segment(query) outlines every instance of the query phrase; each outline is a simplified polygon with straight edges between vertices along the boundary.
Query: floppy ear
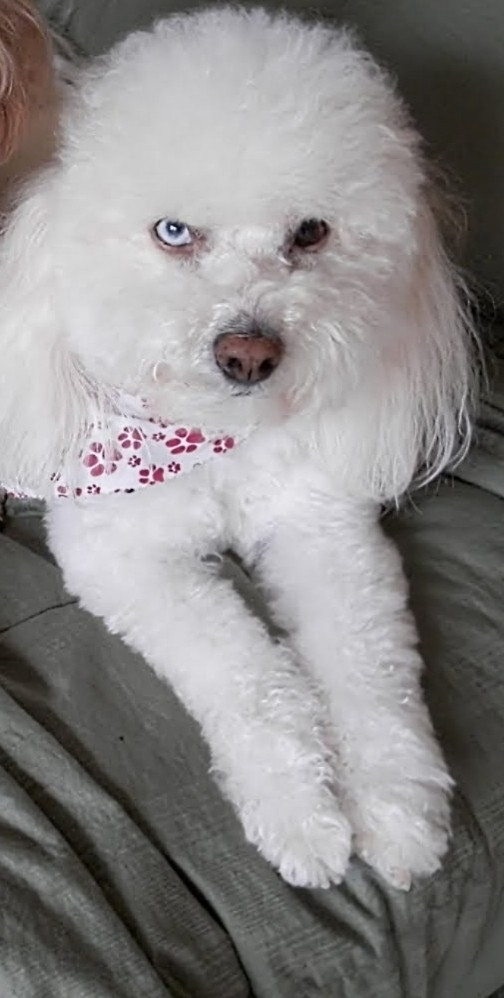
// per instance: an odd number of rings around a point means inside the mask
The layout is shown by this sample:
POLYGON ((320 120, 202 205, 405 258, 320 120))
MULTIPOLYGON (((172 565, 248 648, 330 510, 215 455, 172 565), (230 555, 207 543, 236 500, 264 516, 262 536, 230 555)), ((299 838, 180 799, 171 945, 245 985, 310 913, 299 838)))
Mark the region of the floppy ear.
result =
POLYGON ((31 193, 11 215, 7 229, 0 242, 0 484, 16 491, 30 491, 40 495, 51 494, 50 479, 77 444, 84 426, 91 419, 92 392, 66 345, 57 309, 55 282, 55 256, 50 224, 51 208, 50 171, 37 182, 31 193))
POLYGON ((398 252, 396 272, 392 279, 384 316, 384 347, 362 392, 347 416, 346 427, 350 443, 345 446, 348 466, 354 468, 358 480, 373 497, 383 501, 396 501, 412 484, 424 484, 465 455, 470 442, 472 409, 475 401, 479 355, 477 337, 471 319, 467 289, 446 255, 433 212, 423 193, 419 209, 413 223, 413 237, 409 251, 398 252))

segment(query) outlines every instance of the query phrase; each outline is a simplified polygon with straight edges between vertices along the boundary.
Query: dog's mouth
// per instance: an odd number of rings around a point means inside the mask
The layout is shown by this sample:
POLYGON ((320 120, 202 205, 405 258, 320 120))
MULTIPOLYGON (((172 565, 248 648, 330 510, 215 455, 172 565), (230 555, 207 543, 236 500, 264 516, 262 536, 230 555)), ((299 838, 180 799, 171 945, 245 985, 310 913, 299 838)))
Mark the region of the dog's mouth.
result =
POLYGON ((259 395, 265 392, 264 386, 261 383, 253 385, 237 385, 230 382, 231 389, 230 394, 232 398, 246 398, 259 395))

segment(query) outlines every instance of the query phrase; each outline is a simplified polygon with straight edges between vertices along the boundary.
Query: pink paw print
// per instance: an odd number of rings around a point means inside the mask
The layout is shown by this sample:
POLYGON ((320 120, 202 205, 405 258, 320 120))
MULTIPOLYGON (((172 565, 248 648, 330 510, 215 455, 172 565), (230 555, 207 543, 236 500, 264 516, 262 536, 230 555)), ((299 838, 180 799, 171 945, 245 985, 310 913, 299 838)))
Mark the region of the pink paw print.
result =
POLYGON ((126 426, 118 436, 118 441, 122 449, 129 449, 138 450, 142 445, 146 435, 137 427, 126 426))
POLYGON ((194 452, 201 444, 205 442, 205 438, 199 429, 189 429, 182 427, 175 430, 175 435, 166 441, 166 445, 173 455, 194 452))
POLYGON ((235 446, 235 442, 233 437, 228 436, 223 438, 218 438, 213 441, 213 451, 218 454, 226 452, 230 450, 235 446))
POLYGON ((88 454, 84 457, 83 462, 84 466, 90 469, 90 475, 94 477, 98 477, 104 474, 111 474, 117 470, 117 462, 122 459, 122 454, 115 449, 111 452, 105 452, 105 446, 101 443, 95 442, 90 445, 88 454))
POLYGON ((139 482, 143 485, 152 485, 158 483, 163 483, 165 479, 165 471, 163 467, 152 466, 149 468, 142 468, 139 473, 139 482))

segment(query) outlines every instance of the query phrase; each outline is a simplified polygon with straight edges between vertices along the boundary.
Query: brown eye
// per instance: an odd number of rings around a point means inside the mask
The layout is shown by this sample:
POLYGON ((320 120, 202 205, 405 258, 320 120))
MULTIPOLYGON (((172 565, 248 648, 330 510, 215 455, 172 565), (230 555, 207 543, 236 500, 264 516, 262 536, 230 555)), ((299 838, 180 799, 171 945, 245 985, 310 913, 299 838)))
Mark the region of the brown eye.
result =
POLYGON ((293 246, 299 249, 309 251, 318 249, 325 242, 330 230, 328 225, 323 219, 310 218, 303 220, 295 231, 293 237, 293 246))

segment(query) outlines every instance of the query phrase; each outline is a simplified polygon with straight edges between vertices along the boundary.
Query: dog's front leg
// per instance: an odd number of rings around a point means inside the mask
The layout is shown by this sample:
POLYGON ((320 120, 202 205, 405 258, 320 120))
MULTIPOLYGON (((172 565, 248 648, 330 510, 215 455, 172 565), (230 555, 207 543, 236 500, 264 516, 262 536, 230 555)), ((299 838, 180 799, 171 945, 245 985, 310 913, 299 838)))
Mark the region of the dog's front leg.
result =
POLYGON ((290 883, 300 886, 326 886, 343 878, 350 853, 351 829, 331 791, 332 769, 322 730, 322 707, 311 683, 298 668, 289 649, 272 641, 261 622, 249 612, 231 584, 200 556, 205 553, 205 522, 215 524, 209 509, 197 508, 193 517, 182 505, 157 519, 132 501, 135 516, 124 516, 126 505, 105 516, 98 505, 86 511, 61 503, 49 518, 50 542, 64 571, 66 584, 90 611, 103 618, 111 631, 119 634, 153 666, 171 685, 200 724, 211 750, 213 768, 242 822, 247 837, 290 883))
POLYGON ((260 554, 258 566, 279 623, 290 632, 292 647, 328 697, 335 745, 339 759, 337 775, 345 811, 353 826, 356 851, 395 886, 407 888, 413 875, 433 873, 447 847, 449 828, 449 794, 451 782, 433 732, 420 687, 421 663, 414 624, 407 606, 407 589, 398 552, 382 532, 375 508, 353 502, 339 502, 321 492, 303 497, 298 485, 292 491, 295 501, 270 528, 268 544, 257 545, 260 554))

